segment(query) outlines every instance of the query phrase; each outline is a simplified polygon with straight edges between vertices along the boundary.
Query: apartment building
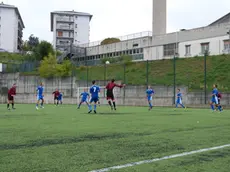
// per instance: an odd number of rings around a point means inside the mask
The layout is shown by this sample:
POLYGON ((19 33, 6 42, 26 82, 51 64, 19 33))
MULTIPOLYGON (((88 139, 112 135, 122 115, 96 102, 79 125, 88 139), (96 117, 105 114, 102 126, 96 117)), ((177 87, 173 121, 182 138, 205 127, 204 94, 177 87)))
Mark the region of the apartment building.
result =
POLYGON ((54 11, 56 12, 51 12, 51 30, 53 33, 53 44, 55 48, 61 51, 65 51, 69 49, 72 44, 75 45, 89 43, 90 31, 90 23, 92 16, 92 14, 73 11, 54 11))
POLYGON ((25 27, 21 16, 19 12, 18 8, 12 5, 9 5, 2 3, 0 5, 0 48, 8 52, 20 52, 22 49, 22 44, 23 44, 22 40, 23 34, 23 30, 25 27))

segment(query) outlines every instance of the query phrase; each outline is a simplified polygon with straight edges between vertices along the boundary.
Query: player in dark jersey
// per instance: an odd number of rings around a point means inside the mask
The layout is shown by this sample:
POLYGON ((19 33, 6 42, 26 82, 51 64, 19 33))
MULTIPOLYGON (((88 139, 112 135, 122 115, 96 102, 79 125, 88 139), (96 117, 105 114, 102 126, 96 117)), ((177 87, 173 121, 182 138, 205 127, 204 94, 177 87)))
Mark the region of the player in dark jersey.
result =
POLYGON ((108 103, 113 111, 113 109, 116 110, 116 105, 114 96, 113 91, 114 88, 117 87, 121 88, 125 86, 124 84, 122 85, 120 85, 116 84, 114 79, 112 79, 110 83, 107 84, 106 89, 107 90, 106 94, 108 103), (113 106, 112 104, 113 101, 113 106))
POLYGON ((220 112, 223 111, 223 108, 221 104, 222 94, 219 92, 218 91, 217 97, 218 101, 218 105, 217 106, 218 110, 220 110, 220 112))
POLYGON ((8 96, 7 109, 10 110, 9 104, 11 103, 12 105, 12 109, 16 109, 14 107, 14 97, 16 94, 16 84, 12 84, 14 85, 8 90, 8 96))
POLYGON ((60 93, 58 89, 57 89, 52 93, 54 96, 54 104, 57 105, 59 104, 58 98, 59 98, 60 93))

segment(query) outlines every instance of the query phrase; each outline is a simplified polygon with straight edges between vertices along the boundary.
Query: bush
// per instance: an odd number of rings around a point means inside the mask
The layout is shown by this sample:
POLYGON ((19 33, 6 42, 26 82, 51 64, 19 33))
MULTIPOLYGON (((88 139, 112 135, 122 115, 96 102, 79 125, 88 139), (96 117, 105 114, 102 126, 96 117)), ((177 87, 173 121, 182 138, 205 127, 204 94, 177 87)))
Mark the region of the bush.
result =
POLYGON ((55 56, 51 54, 50 53, 47 57, 43 57, 45 58, 41 61, 41 64, 39 68, 39 72, 40 76, 45 78, 56 77, 66 77, 71 75, 72 67, 72 66, 71 62, 67 60, 63 61, 63 63, 62 64, 58 64, 55 56))
POLYGON ((108 38, 104 39, 101 43, 101 45, 105 45, 115 43, 122 41, 121 40, 117 38, 108 38))

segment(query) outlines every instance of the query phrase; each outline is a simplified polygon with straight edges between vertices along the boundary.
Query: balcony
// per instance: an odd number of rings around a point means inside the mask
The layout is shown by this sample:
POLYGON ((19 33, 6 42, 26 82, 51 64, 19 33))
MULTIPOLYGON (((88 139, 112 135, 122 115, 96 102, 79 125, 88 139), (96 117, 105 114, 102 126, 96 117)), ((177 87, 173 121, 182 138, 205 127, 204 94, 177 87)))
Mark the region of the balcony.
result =
POLYGON ((18 37, 21 38, 23 37, 23 32, 20 30, 18 30, 18 37))
POLYGON ((22 50, 22 48, 23 42, 21 38, 18 38, 18 43, 17 41, 18 47, 17 45, 18 49, 18 50, 22 50))
POLYGON ((58 38, 56 39, 69 39, 73 40, 74 38, 74 34, 69 33, 65 34, 57 33, 56 37, 58 38))
POLYGON ((59 22, 72 23, 74 23, 74 17, 58 17, 57 16, 56 21, 59 22))
POLYGON ((67 26, 57 26, 56 30, 67 31, 74 31, 74 27, 71 25, 67 26))

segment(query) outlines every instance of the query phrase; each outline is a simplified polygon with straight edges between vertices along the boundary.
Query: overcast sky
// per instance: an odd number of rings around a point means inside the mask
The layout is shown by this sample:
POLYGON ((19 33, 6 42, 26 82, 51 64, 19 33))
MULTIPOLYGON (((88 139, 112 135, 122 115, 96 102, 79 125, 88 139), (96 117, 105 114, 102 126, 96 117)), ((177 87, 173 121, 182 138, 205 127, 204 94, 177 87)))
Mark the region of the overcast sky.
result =
MULTIPOLYGON (((90 41, 96 41, 108 37, 125 35, 145 31, 151 31, 152 27, 151 25, 152 21, 152 0, 3 0, 4 3, 14 5, 18 7, 25 24, 26 28, 24 31, 24 35, 23 39, 27 39, 31 33, 43 40, 46 40, 52 42, 52 33, 50 30, 50 11, 68 10, 72 10, 91 13, 93 16, 91 23, 90 41)), ((230 0, 167 0, 167 31, 170 32, 176 31, 180 29, 186 29, 203 26, 207 25, 222 16, 230 12, 230 0)))

